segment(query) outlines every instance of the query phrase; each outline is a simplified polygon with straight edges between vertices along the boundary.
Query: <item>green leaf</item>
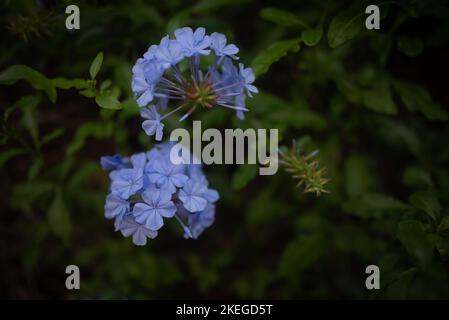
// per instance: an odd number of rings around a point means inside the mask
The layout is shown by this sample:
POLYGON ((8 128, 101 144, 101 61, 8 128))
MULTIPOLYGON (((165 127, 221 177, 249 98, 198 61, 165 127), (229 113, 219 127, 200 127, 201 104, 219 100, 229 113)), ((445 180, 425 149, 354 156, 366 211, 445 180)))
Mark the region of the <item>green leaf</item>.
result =
POLYGON ((73 139, 67 148, 66 153, 69 156, 80 150, 85 144, 86 140, 90 137, 94 137, 98 139, 110 137, 113 133, 114 126, 112 122, 98 122, 100 123, 93 122, 89 122, 82 125, 77 131, 73 139))
POLYGON ((282 26, 288 27, 301 26, 306 27, 307 25, 300 19, 294 14, 288 11, 278 9, 274 8, 265 8, 260 11, 260 16, 264 19, 275 23, 282 26))
POLYGON ((34 157, 33 162, 29 168, 28 173, 28 180, 34 180, 38 175, 41 169, 44 164, 44 158, 41 156, 39 155, 34 157))
POLYGON ((370 190, 376 180, 373 174, 372 166, 368 158, 358 155, 352 154, 354 155, 349 156, 345 164, 345 178, 346 192, 349 198, 355 198, 364 194, 370 190))
POLYGON ((205 12, 209 13, 215 10, 225 7, 229 6, 230 7, 237 7, 237 8, 242 6, 246 3, 250 1, 251 0, 199 0, 201 1, 196 1, 194 6, 189 9, 193 12, 205 12))
POLYGON ((411 37, 401 36, 403 37, 399 37, 397 45, 399 50, 408 56, 413 57, 415 57, 421 54, 423 50, 423 44, 421 39, 416 37, 411 37))
POLYGON ((346 202, 343 206, 344 210, 363 218, 380 218, 386 215, 394 215, 398 216, 405 210, 411 208, 406 204, 396 199, 386 195, 377 193, 369 193, 363 195, 359 198, 346 202))
POLYGON ((23 113, 22 122, 24 126, 29 132, 36 146, 40 145, 39 144, 39 133, 38 118, 38 114, 34 105, 28 105, 23 108, 23 113))
POLYGON ((108 79, 104 81, 103 81, 101 85, 100 86, 100 92, 104 92, 107 89, 112 85, 112 81, 108 79))
POLYGON ((445 121, 449 120, 449 116, 446 110, 445 110, 437 103, 433 101, 428 91, 424 88, 420 86, 408 83, 398 81, 394 81, 393 85, 395 89, 398 93, 402 101, 409 111, 414 112, 419 112, 423 114, 428 120, 435 121, 445 121))
POLYGON ((60 77, 51 80, 54 86, 58 88, 66 90, 72 88, 79 89, 77 90, 88 88, 89 86, 88 81, 84 79, 68 79, 60 77))
POLYGON ((243 164, 238 167, 237 171, 233 174, 232 179, 232 188, 235 190, 239 190, 246 186, 257 174, 258 170, 258 166, 256 165, 247 164, 243 164))
POLYGON ((96 96, 96 94, 95 90, 89 88, 84 90, 83 90, 79 92, 82 95, 88 98, 92 98, 96 96))
POLYGON ((52 183, 45 181, 27 181, 27 182, 14 186, 10 201, 12 207, 18 209, 22 210, 28 213, 32 212, 37 209, 41 199, 44 200, 50 200, 52 195, 54 187, 52 183))
POLYGON ((27 153, 27 150, 19 148, 13 148, 9 149, 0 153, 0 168, 10 159, 11 159, 16 156, 27 153))
POLYGON ((327 35, 328 43, 331 48, 335 48, 341 45, 355 37, 365 26, 364 19, 365 21, 365 13, 364 9, 358 8, 352 8, 347 10, 343 10, 338 14, 331 20, 327 35))
POLYGON ((64 128, 58 128, 43 136, 40 142, 41 144, 42 145, 43 145, 50 142, 59 137, 65 132, 64 128))
POLYGON ((391 115, 397 113, 397 108, 392 98, 390 87, 387 83, 383 82, 377 87, 370 90, 363 91, 362 96, 363 105, 368 108, 377 112, 391 115))
POLYGON ((422 223, 418 221, 414 220, 407 220, 399 223, 397 233, 398 238, 409 254, 418 260, 424 266, 429 264, 433 258, 433 245, 426 236, 422 223))
POLYGON ((301 36, 303 42, 308 46, 314 46, 318 44, 322 37, 323 33, 323 29, 321 26, 314 29, 308 29, 303 32, 301 36))
POLYGON ((315 233, 307 236, 304 235, 287 245, 280 259, 278 272, 282 276, 290 278, 294 275, 298 275, 298 272, 306 269, 313 265, 323 254, 327 246, 325 239, 321 233, 315 233))
POLYGON ((45 91, 51 101, 55 103, 57 94, 56 89, 51 80, 46 77, 39 72, 27 66, 23 65, 14 65, 4 70, 0 74, 0 84, 11 85, 20 80, 24 80, 28 82, 31 86, 39 90, 45 91))
POLYGON ((6 122, 14 111, 15 110, 20 108, 21 109, 28 107, 30 108, 34 108, 39 104, 40 100, 40 99, 39 95, 26 95, 28 96, 23 96, 12 106, 6 109, 4 113, 4 121, 6 122))
POLYGON ((103 53, 101 52, 100 51, 92 62, 89 69, 89 73, 91 77, 91 79, 95 79, 102 65, 103 61, 103 53))
POLYGON ((409 198, 409 202, 416 208, 424 211, 425 212, 436 221, 439 219, 441 208, 440 204, 434 192, 428 191, 419 191, 412 194, 409 198))
POLYGON ((251 226, 255 226, 268 225, 275 223, 288 216, 292 212, 292 208, 285 201, 277 200, 273 193, 273 188, 265 188, 256 196, 250 200, 247 212, 246 219, 247 223, 251 226))
POLYGON ((101 94, 95 98, 95 100, 98 106, 99 106, 102 108, 116 110, 121 109, 122 107, 120 103, 115 97, 108 95, 101 94))
POLYGON ((410 188, 428 188, 434 186, 431 176, 430 172, 429 172, 422 168, 417 166, 409 166, 404 170, 403 175, 403 181, 404 185, 410 188))
POLYGON ((449 216, 445 216, 441 221, 439 225, 438 224, 438 229, 436 229, 440 232, 444 231, 449 229, 449 216))
POLYGON ((55 195, 51 204, 49 208, 48 215, 48 221, 51 228, 55 235, 62 239, 67 244, 70 237, 71 229, 70 215, 64 202, 62 191, 59 188, 55 190, 55 195))
POLYGON ((290 51, 297 52, 300 48, 299 44, 302 38, 296 38, 288 40, 276 42, 270 45, 267 49, 256 56, 252 62, 251 66, 253 69, 256 76, 258 76, 264 73, 269 69, 272 64, 276 62, 284 56, 290 51))

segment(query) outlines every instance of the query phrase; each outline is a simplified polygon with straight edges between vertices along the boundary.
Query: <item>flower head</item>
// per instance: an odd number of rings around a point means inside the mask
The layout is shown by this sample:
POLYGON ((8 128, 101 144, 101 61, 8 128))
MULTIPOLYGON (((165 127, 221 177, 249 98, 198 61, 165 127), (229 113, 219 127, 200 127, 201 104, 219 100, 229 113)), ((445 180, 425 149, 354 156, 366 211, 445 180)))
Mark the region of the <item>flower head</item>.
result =
POLYGON ((257 88, 252 84, 255 78, 251 68, 244 68, 242 64, 239 71, 233 63, 233 59, 239 59, 236 55, 240 50, 233 44, 228 44, 225 35, 215 32, 208 36, 204 28, 198 28, 194 30, 185 26, 174 31, 175 39, 171 39, 168 35, 163 37, 159 45, 151 45, 143 57, 138 59, 133 69, 132 89, 139 106, 144 108, 153 101, 155 110, 150 112, 144 110, 141 114, 144 120, 143 128, 148 135, 156 135, 156 140, 162 139, 163 119, 177 112, 184 111, 179 121, 184 120, 199 108, 209 110, 218 107, 229 108, 238 111, 238 117, 243 118, 242 112, 248 111, 245 104, 245 94, 258 93, 257 88), (212 64, 202 71, 201 57, 213 54, 212 64), (162 116, 156 111, 163 111, 168 109, 162 116), (188 65, 187 69, 183 64, 185 60, 188 65))
POLYGON ((158 232, 165 224, 164 220, 175 217, 188 238, 197 238, 204 230, 212 224, 215 211, 213 203, 217 201, 219 197, 218 192, 208 187, 208 181, 202 170, 201 165, 193 164, 174 165, 170 160, 170 154, 173 143, 157 144, 153 149, 145 153, 137 153, 128 158, 124 158, 118 155, 110 157, 102 157, 102 163, 107 162, 108 166, 103 166, 106 170, 110 170, 111 186, 111 193, 106 197, 105 210, 105 216, 109 219, 115 219, 115 227, 126 237, 133 235, 133 243, 137 245, 145 245, 148 239, 156 238, 158 232))

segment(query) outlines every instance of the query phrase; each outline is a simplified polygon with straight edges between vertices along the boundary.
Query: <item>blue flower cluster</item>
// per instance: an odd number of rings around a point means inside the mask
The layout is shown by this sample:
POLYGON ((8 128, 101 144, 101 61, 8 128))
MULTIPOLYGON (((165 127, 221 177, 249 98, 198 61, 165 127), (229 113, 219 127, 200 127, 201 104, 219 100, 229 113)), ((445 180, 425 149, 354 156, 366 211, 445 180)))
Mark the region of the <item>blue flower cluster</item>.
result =
POLYGON ((106 197, 105 210, 105 216, 109 219, 115 219, 115 228, 126 237, 132 236, 133 243, 140 246, 147 244, 147 238, 154 239, 157 235, 159 230, 163 227, 165 219, 174 217, 183 228, 185 237, 196 239, 208 227, 214 222, 215 208, 214 204, 219 198, 218 191, 208 188, 208 182, 202 171, 201 165, 187 164, 174 165, 170 160, 171 142, 155 146, 150 152, 134 154, 130 157, 123 157, 119 155, 101 157, 101 164, 104 170, 110 171, 109 175, 111 179, 110 194, 106 197))
POLYGON ((243 118, 243 112, 248 111, 245 104, 246 95, 251 97, 251 93, 258 93, 257 89, 253 84, 255 77, 251 68, 246 68, 240 63, 238 69, 232 61, 239 59, 236 55, 240 50, 233 44, 228 44, 225 35, 218 33, 207 35, 204 28, 198 28, 194 31, 188 27, 178 29, 174 31, 175 39, 170 39, 168 35, 163 38, 159 45, 151 45, 143 57, 138 59, 133 68, 132 89, 138 104, 141 108, 141 115, 145 120, 142 125, 145 132, 150 136, 154 135, 157 141, 162 140, 164 125, 161 121, 176 112, 186 108, 186 113, 180 118, 180 122, 188 117, 196 108, 201 107, 209 109, 219 106, 236 110, 238 118, 243 118), (175 108, 161 116, 158 112, 166 110, 169 100, 177 103, 175 108), (208 65, 204 73, 201 67, 201 56, 208 65))

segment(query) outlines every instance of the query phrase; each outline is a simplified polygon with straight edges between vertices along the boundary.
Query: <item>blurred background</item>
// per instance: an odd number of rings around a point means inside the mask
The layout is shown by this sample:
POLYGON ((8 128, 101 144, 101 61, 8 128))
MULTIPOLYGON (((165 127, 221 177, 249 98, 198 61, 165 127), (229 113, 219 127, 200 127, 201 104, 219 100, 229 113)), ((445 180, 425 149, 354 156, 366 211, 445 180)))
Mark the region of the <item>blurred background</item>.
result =
MULTIPOLYGON (((0 70, 0 294, 1 298, 30 299, 237 298, 312 299, 449 298, 449 163, 448 88, 449 6, 446 1, 395 0, 378 2, 381 15, 380 30, 365 29, 366 6, 376 1, 258 1, 254 0, 144 1, 47 1, 3 0, 0 6, 1 35, 0 70), (260 93, 247 101, 250 111, 242 122, 226 109, 194 113, 194 120, 201 119, 203 128, 279 128, 282 146, 289 147, 294 138, 305 154, 318 149, 316 160, 326 171, 328 193, 307 192, 281 167, 275 176, 257 176, 257 166, 212 165, 205 168, 211 186, 220 192, 215 222, 197 241, 185 240, 174 220, 144 247, 137 247, 114 231, 113 223, 103 217, 103 206, 110 182, 98 163, 101 156, 119 153, 126 155, 150 149, 154 141, 143 133, 138 109, 130 91, 131 67, 150 45, 158 43, 163 36, 182 26, 205 27, 208 33, 221 32, 240 48, 241 62, 253 67, 260 93), (65 29, 65 7, 70 4, 80 5, 81 30, 65 29), (65 289, 65 268, 72 263, 81 269, 81 290, 65 289), (381 267, 381 290, 367 290, 365 268, 372 263, 381 267), (92 62, 100 51, 105 56, 97 76, 88 73, 92 62)), ((166 125, 166 133, 179 126, 175 116, 166 125)))

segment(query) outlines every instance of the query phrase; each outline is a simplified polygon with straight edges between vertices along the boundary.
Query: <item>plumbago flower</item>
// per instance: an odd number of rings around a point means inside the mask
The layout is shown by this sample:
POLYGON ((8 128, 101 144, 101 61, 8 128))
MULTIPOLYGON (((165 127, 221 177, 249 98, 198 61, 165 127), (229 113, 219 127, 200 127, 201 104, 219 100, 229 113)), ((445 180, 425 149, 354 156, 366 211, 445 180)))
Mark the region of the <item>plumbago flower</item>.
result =
MULTIPOLYGON (((214 204, 219 198, 218 192, 208 187, 208 182, 202 170, 201 165, 191 164, 174 165, 170 160, 170 150, 174 143, 165 143, 156 146, 148 152, 135 154, 129 158, 118 155, 101 157, 101 164, 104 170, 110 171, 109 175, 111 179, 110 194, 106 197, 105 210, 105 218, 114 219, 116 231, 120 231, 124 237, 132 236, 133 244, 140 246, 145 245, 148 239, 154 239, 167 220, 173 217, 179 223, 183 230, 185 238, 195 239, 201 235, 204 230, 213 224, 215 216, 215 208, 214 204)), ((195 45, 190 50, 203 50, 200 45, 195 45)))
POLYGON ((214 32, 209 36, 204 28, 197 28, 195 31, 188 27, 178 29, 174 31, 174 39, 170 39, 168 35, 163 38, 159 45, 151 45, 143 57, 139 58, 133 68, 132 87, 136 100, 141 109, 141 115, 145 120, 142 125, 145 132, 150 136, 155 135, 156 141, 161 141, 163 136, 163 120, 173 114, 180 111, 184 112, 179 121, 186 119, 196 108, 212 109, 218 107, 234 109, 241 120, 244 116, 244 112, 248 110, 245 104, 245 96, 259 91, 253 84, 255 78, 251 68, 246 68, 240 63, 238 67, 232 61, 239 59, 236 55, 240 50, 233 44, 228 44, 225 35, 214 32), (201 66, 209 64, 207 68, 201 66), (159 115, 162 110, 165 114, 159 115), (171 110, 166 110, 172 106, 171 110))

